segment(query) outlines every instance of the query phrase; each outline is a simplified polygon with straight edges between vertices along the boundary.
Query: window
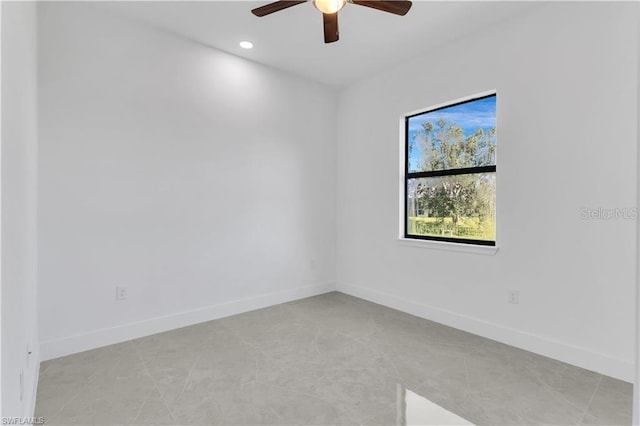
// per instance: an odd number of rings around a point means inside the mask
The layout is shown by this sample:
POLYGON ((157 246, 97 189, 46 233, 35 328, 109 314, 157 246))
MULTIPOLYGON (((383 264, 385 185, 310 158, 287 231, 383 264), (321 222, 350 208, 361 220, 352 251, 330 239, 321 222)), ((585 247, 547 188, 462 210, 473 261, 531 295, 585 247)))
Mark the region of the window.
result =
POLYGON ((405 117, 404 237, 407 238, 495 246, 496 234, 496 94, 493 93, 438 107, 405 117))

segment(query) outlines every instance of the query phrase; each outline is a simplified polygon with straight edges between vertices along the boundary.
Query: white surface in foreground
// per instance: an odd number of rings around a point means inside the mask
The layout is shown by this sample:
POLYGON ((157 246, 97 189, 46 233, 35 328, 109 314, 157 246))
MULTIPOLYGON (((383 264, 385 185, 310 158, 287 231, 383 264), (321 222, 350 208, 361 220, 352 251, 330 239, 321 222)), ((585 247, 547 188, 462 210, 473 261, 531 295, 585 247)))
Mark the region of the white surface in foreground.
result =
POLYGON ((421 396, 407 389, 404 389, 404 403, 404 425, 472 425, 474 424, 436 404, 428 399, 421 396))

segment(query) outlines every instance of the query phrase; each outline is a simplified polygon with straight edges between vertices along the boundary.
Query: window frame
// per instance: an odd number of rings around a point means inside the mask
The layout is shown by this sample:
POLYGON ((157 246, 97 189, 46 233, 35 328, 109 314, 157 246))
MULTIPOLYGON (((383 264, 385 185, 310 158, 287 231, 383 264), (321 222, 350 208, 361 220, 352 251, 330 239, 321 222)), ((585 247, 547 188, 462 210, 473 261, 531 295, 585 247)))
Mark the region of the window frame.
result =
MULTIPOLYGON (((497 181, 497 165, 461 168, 455 169, 439 170, 415 172, 409 172, 409 120, 414 117, 463 104, 472 102, 491 97, 496 97, 496 124, 497 122, 497 91, 494 90, 443 103, 415 112, 410 113, 402 116, 401 125, 404 126, 403 132, 404 142, 401 146, 403 151, 401 156, 403 164, 402 191, 402 210, 403 217, 401 221, 401 238, 408 240, 427 241, 434 242, 453 243, 470 246, 496 247, 497 237, 497 232, 494 240, 483 240, 437 236, 408 234, 409 219, 408 214, 408 191, 409 181, 413 179, 483 173, 494 173, 497 181)), ((497 150, 496 152, 496 164, 497 162, 497 150)), ((497 123, 496 125, 496 135, 497 133, 497 123)), ((497 227, 497 217, 496 219, 496 229, 497 227)))

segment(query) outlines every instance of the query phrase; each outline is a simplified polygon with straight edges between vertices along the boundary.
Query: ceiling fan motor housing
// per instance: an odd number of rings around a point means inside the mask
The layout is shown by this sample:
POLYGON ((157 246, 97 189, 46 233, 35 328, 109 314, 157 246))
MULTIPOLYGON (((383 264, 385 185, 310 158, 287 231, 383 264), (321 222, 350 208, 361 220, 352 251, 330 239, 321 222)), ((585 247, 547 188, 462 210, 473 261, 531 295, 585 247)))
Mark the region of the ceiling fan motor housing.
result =
MULTIPOLYGON (((315 7, 323 13, 324 35, 325 43, 331 43, 339 40, 338 20, 338 11, 342 9, 347 2, 394 14, 403 16, 408 12, 412 5, 412 1, 402 0, 312 0, 315 7)), ((280 0, 252 10, 253 14, 259 17, 265 16, 305 2, 307 0, 280 0)))

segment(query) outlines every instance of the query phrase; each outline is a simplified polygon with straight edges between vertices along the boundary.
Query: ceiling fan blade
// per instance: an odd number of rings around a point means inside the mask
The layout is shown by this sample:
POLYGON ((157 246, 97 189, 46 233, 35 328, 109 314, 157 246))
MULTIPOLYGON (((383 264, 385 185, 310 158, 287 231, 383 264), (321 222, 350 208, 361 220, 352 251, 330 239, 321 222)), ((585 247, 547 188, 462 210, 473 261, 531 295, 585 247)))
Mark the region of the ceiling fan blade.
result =
POLYGON ((324 35, 325 43, 330 43, 338 41, 339 37, 338 20, 338 13, 331 14, 323 14, 324 31, 324 35))
POLYGON ((376 9, 382 11, 392 13, 398 15, 404 16, 410 9, 412 5, 412 1, 400 1, 366 0, 351 0, 351 3, 359 5, 376 9))
POLYGON ((306 3, 306 0, 300 0, 296 1, 277 1, 255 9, 251 11, 255 16, 262 17, 279 11, 302 3, 306 3))

